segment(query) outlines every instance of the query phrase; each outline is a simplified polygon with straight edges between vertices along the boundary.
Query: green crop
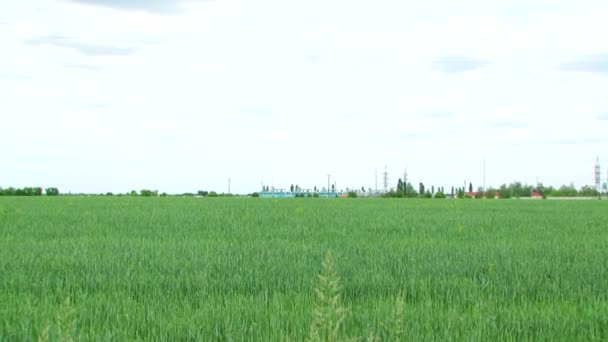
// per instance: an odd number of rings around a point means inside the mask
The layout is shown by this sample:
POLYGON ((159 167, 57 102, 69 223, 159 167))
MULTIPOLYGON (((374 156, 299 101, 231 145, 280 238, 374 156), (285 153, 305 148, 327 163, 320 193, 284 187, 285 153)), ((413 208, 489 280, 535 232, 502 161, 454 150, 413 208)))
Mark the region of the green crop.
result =
POLYGON ((369 340, 608 340, 608 201, 433 200, 373 199, 273 199, 215 198, 45 197, 41 198, 0 198, 0 340, 250 340, 269 341, 330 339, 369 340), (339 297, 323 301, 319 293, 339 297))

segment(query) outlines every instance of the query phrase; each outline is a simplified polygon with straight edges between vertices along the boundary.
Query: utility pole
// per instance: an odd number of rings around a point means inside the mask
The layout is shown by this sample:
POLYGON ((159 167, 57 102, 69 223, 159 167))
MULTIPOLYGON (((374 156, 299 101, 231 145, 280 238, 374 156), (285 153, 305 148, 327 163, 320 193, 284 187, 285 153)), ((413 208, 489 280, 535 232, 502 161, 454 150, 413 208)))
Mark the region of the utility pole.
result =
POLYGON ((384 193, 388 193, 388 174, 387 167, 385 164, 384 181, 384 193))
POLYGON ((378 192, 378 180, 377 167, 375 170, 375 193, 377 196, 378 192))

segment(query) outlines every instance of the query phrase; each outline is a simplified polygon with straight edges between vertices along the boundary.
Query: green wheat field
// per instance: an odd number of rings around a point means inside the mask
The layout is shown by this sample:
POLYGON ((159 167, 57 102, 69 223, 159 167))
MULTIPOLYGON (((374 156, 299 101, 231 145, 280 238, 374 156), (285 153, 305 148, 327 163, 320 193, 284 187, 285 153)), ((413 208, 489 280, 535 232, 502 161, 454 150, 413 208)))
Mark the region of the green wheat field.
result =
POLYGON ((54 198, 0 198, 0 341, 84 340, 95 341, 159 340, 174 341, 199 340, 205 341, 402 340, 420 341, 443 340, 489 341, 494 340, 608 340, 608 201, 441 200, 353 199, 157 198, 103 197, 58 197, 54 198))

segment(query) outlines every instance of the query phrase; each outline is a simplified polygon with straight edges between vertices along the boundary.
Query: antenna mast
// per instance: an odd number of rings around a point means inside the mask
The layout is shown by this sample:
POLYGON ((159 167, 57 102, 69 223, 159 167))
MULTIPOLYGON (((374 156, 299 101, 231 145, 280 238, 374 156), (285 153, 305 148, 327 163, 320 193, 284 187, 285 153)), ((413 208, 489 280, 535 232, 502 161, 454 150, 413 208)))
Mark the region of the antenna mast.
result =
POLYGON ((384 179, 384 193, 387 193, 388 191, 388 174, 387 167, 385 164, 384 179))
POLYGON ((375 193, 377 196, 378 192, 378 178, 377 167, 375 170, 375 193))
POLYGON ((596 190, 599 194, 601 191, 601 183, 600 179, 601 175, 601 171, 599 160, 599 156, 596 160, 595 171, 595 180, 596 190))

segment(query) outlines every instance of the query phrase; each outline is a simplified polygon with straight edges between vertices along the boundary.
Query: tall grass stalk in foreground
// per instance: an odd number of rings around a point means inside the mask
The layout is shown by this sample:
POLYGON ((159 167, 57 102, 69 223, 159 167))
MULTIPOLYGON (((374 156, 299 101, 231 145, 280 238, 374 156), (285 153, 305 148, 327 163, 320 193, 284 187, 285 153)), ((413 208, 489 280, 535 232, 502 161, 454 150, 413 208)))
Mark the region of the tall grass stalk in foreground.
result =
MULTIPOLYGON (((315 290, 317 301, 315 307, 313 320, 310 327, 309 335, 306 341, 355 341, 360 339, 354 337, 348 338, 344 337, 340 337, 343 324, 346 319, 348 311, 341 301, 341 291, 340 278, 334 267, 334 260, 330 251, 327 251, 323 260, 321 273, 319 275, 319 285, 315 290)), ((369 331, 366 341, 378 341, 382 340, 395 341, 401 341, 405 338, 404 323, 405 325, 404 311, 405 303, 403 294, 401 293, 395 298, 395 306, 393 314, 390 320, 387 324, 382 324, 382 330, 380 336, 373 331, 369 331)))
POLYGON ((317 300, 314 312, 314 317, 310 327, 310 332, 307 341, 340 341, 339 335, 344 321, 347 315, 347 310, 342 304, 340 290, 341 292, 340 278, 334 268, 334 261, 331 252, 327 251, 323 260, 321 273, 319 275, 319 286, 315 289, 317 300))
POLYGON ((80 339, 77 336, 76 340, 73 336, 73 331, 75 327, 74 321, 76 313, 71 301, 70 297, 67 297, 63 303, 61 303, 55 314, 53 323, 47 322, 47 323, 38 337, 38 342, 51 341, 69 342, 80 339))

